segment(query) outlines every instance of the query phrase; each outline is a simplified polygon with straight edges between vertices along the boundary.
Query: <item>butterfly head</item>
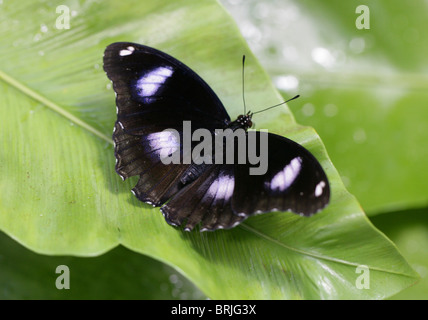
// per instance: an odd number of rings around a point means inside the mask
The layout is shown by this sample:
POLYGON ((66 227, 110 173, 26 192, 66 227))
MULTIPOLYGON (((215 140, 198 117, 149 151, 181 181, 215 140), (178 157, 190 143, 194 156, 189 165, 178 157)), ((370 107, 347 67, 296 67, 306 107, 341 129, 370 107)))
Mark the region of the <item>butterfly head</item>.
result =
POLYGON ((250 112, 246 113, 248 114, 243 115, 239 115, 236 121, 239 125, 242 128, 246 130, 247 129, 252 127, 253 126, 252 117, 253 114, 250 112))

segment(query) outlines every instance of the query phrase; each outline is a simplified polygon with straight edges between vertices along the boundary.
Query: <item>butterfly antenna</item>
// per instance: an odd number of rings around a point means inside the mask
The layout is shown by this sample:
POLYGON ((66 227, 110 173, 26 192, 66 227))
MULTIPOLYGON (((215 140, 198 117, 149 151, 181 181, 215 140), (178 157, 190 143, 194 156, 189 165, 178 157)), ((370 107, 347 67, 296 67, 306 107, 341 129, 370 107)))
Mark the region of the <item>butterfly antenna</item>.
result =
POLYGON ((295 99, 299 98, 300 96, 301 95, 297 95, 292 98, 288 100, 283 102, 267 108, 256 112, 252 113, 252 115, 263 112, 267 110, 271 109, 284 104, 295 99))
POLYGON ((245 55, 243 55, 242 64, 242 93, 244 109, 244 114, 246 114, 246 109, 245 96, 245 92, 244 77, 245 79, 244 75, 245 59, 245 55))

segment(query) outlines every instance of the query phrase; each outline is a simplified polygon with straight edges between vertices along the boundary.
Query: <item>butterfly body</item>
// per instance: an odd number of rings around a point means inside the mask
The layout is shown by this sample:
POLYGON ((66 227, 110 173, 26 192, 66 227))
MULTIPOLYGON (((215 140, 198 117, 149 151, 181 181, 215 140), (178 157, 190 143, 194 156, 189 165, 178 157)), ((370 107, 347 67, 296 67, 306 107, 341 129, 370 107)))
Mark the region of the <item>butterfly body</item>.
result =
POLYGON ((202 230, 214 230, 224 228, 232 228, 253 214, 274 211, 291 211, 306 216, 316 213, 327 205, 330 195, 328 180, 321 166, 312 154, 294 141, 274 134, 247 130, 253 126, 251 112, 239 116, 236 120, 232 121, 218 97, 200 77, 183 63, 161 51, 140 44, 120 42, 109 45, 104 54, 104 69, 111 80, 116 94, 117 116, 113 137, 115 145, 116 171, 124 179, 133 176, 140 176, 139 181, 132 190, 138 199, 154 206, 158 206, 169 224, 191 230, 198 224, 202 230), (262 174, 250 174, 258 169, 247 154, 244 162, 236 162, 239 147, 245 145, 248 150, 253 147, 252 137, 261 142, 256 153, 266 159, 266 172, 262 174), (190 136, 202 131, 206 132, 205 137, 214 141, 223 133, 219 144, 214 143, 202 153, 194 153, 202 144, 190 136), (226 140, 241 132, 241 139, 231 145, 235 153, 232 161, 220 152, 227 148, 226 140), (180 162, 165 164, 163 158, 176 154, 180 162), (191 129, 185 130, 186 123, 191 124, 191 129))
POLYGON ((233 131, 240 128, 241 129, 247 130, 253 126, 251 113, 249 113, 245 115, 239 115, 236 120, 231 123, 228 127, 232 129, 233 131))
MULTIPOLYGON (((199 164, 192 163, 180 179, 183 184, 186 184, 195 180, 206 170, 209 168, 209 164, 203 162, 199 164)), ((232 122, 226 123, 224 128, 224 132, 228 132, 227 129, 230 129, 232 133, 239 129, 246 131, 252 126, 251 115, 250 113, 246 115, 239 115, 236 120, 232 122)), ((217 148, 214 146, 211 153, 212 155, 211 159, 210 164, 215 163, 215 154, 217 154, 223 150, 228 147, 227 146, 228 137, 226 133, 222 138, 221 148, 217 148)), ((215 141, 215 137, 213 137, 219 133, 213 131, 212 136, 212 140, 215 141)), ((195 159, 196 163, 199 158, 195 159)))

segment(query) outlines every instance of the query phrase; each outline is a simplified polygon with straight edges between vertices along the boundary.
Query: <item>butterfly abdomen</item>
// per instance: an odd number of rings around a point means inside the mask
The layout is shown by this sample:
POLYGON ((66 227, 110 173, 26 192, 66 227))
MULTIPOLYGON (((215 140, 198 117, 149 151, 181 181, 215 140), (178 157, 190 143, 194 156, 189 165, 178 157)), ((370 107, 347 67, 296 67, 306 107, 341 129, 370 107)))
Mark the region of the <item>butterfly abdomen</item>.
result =
POLYGON ((191 182, 192 182, 202 175, 203 172, 207 169, 208 165, 209 164, 203 163, 201 164, 191 164, 186 170, 183 174, 180 179, 181 183, 185 185, 191 182))

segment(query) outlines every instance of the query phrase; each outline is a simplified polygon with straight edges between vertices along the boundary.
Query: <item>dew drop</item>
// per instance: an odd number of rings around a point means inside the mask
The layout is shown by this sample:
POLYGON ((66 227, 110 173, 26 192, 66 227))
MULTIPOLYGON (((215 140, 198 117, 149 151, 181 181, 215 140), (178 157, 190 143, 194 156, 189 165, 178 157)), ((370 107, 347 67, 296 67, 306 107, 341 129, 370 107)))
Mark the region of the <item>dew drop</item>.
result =
POLYGON ((329 117, 333 117, 337 114, 338 110, 337 106, 333 104, 326 104, 323 109, 325 116, 329 117))
POLYGON ((412 265, 415 270, 420 274, 422 278, 425 278, 427 276, 428 272, 427 268, 425 266, 421 265, 412 265))
POLYGON ((229 0, 228 2, 232 5, 236 6, 234 5, 240 5, 242 1, 243 0, 229 0))
POLYGON ((312 50, 312 59, 317 63, 321 65, 326 68, 331 68, 334 64, 336 59, 328 49, 322 47, 318 47, 312 50))
POLYGON ((275 79, 275 84, 278 89, 286 91, 289 90, 297 89, 297 88, 299 84, 299 80, 295 76, 291 75, 287 75, 285 76, 280 76, 275 79))
POLYGON ((365 39, 361 37, 354 37, 349 43, 349 47, 351 51, 357 54, 362 53, 364 50, 366 46, 365 39))
POLYGON ((188 293, 184 292, 182 292, 179 297, 180 297, 181 300, 188 300, 188 293))
POLYGON ((48 31, 48 27, 44 24, 41 24, 41 25, 40 29, 42 33, 46 33, 48 31))
POLYGON ((249 22, 248 22, 244 24, 243 23, 242 33, 244 37, 245 38, 249 41, 251 41, 255 43, 259 43, 262 38, 262 34, 258 27, 257 27, 253 24, 249 22))
POLYGON ((252 13, 255 18, 258 19, 264 19, 269 16, 269 12, 270 10, 269 5, 265 4, 267 3, 260 2, 256 4, 252 13))
POLYGON ((178 281, 179 280, 177 275, 175 274, 171 274, 169 277, 169 281, 173 284, 177 283, 178 281))
POLYGON ((287 46, 282 50, 282 54, 286 60, 291 61, 296 61, 299 57, 298 52, 296 48, 292 46, 287 46))
POLYGON ((40 40, 42 36, 40 33, 37 33, 33 38, 34 41, 36 42, 40 40))
POLYGON ((310 103, 305 103, 307 104, 304 104, 301 110, 304 116, 309 117, 315 114, 315 109, 314 105, 310 103))
POLYGON ((356 130, 353 135, 353 138, 356 143, 363 143, 366 139, 366 134, 364 130, 365 129, 360 128, 356 130))

